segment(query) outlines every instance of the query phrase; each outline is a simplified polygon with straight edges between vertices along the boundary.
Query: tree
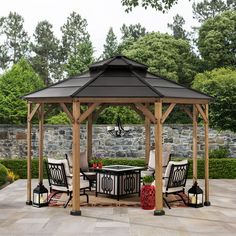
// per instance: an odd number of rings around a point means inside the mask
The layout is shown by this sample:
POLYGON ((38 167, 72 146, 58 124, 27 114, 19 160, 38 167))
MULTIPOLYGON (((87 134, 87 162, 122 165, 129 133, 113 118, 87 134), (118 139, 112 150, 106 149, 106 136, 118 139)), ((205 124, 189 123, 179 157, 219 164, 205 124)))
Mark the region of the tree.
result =
POLYGON ((232 66, 236 67, 236 33, 235 35, 236 29, 236 11, 228 11, 213 18, 208 19, 199 29, 198 48, 206 66, 206 69, 210 70, 219 67, 232 66))
POLYGON ((20 100, 21 96, 41 88, 43 87, 43 83, 39 76, 35 73, 33 69, 28 62, 24 59, 20 59, 17 64, 13 65, 11 69, 3 74, 0 78, 0 102, 1 100, 0 107, 0 123, 5 124, 22 124, 26 123, 27 110, 27 106, 25 101, 21 99, 20 100))
POLYGON ((174 37, 167 34, 155 33, 151 33, 141 38, 131 46, 128 50, 124 50, 123 54, 131 58, 136 60, 149 66, 149 71, 157 74, 161 76, 166 77, 172 80, 177 81, 190 87, 191 82, 196 74, 196 65, 198 61, 196 55, 192 52, 191 47, 188 41, 180 39, 175 39, 174 37))
POLYGON ((1 48, 0 59, 3 60, 1 64, 3 70, 9 66, 13 63, 16 63, 22 57, 26 57, 29 50, 29 38, 26 32, 23 27, 24 19, 19 14, 10 12, 8 16, 9 17, 2 17, 0 20, 0 36, 3 38, 4 42, 0 47, 1 48))
POLYGON ((124 23, 120 29, 122 34, 121 40, 122 39, 121 43, 119 43, 118 48, 118 52, 120 55, 122 51, 127 50, 128 50, 131 45, 141 37, 145 36, 147 34, 146 29, 147 28, 143 27, 139 24, 132 25, 126 26, 124 23))
POLYGON ((172 30, 174 38, 179 39, 184 39, 186 40, 188 35, 186 31, 186 30, 183 29, 183 27, 185 23, 185 21, 183 17, 178 14, 177 15, 173 17, 173 23, 171 24, 168 23, 168 28, 170 28, 172 30))
POLYGON ((45 85, 48 85, 53 81, 57 80, 61 78, 61 64, 59 48, 59 41, 54 35, 52 29, 52 25, 47 21, 40 21, 36 27, 34 35, 35 42, 31 44, 32 51, 36 54, 31 59, 33 67, 38 74, 39 74, 43 81, 45 85))
POLYGON ((120 30, 121 30, 122 36, 121 38, 123 41, 129 39, 133 39, 135 41, 141 37, 146 35, 146 28, 141 26, 142 25, 138 23, 138 24, 126 26, 127 25, 123 24, 120 30))
POLYGON ((84 19, 78 14, 74 12, 73 11, 67 19, 67 21, 61 28, 61 30, 63 34, 62 39, 62 53, 64 56, 64 65, 65 69, 68 73, 68 75, 75 75, 78 71, 82 71, 84 67, 87 67, 89 65, 84 65, 84 64, 87 60, 90 64, 90 59, 82 61, 78 61, 83 58, 83 55, 79 55, 83 50, 87 52, 89 54, 85 56, 89 59, 92 48, 92 47, 86 27, 87 27, 87 21, 84 19), (81 68, 81 65, 83 65, 83 68, 81 68), (84 50, 84 48, 88 49, 84 50))
POLYGON ((73 11, 67 19, 67 21, 61 28, 61 29, 63 35, 62 36, 63 53, 66 59, 69 55, 72 56, 76 56, 77 54, 78 46, 81 42, 86 41, 89 37, 89 35, 86 28, 87 26, 87 21, 80 16, 80 15, 73 11))
POLYGON ((93 49, 91 41, 88 38, 87 40, 77 45, 77 53, 75 56, 71 55, 69 56, 67 65, 66 66, 66 70, 69 76, 74 76, 79 74, 83 72, 89 68, 89 64, 90 66, 94 61, 93 53, 93 49))
POLYGON ((105 59, 109 58, 117 54, 118 50, 118 45, 117 38, 114 33, 112 27, 111 27, 108 32, 106 39, 106 44, 104 46, 103 57, 102 55, 103 59, 105 59))
POLYGON ((148 8, 146 7, 151 7, 157 10, 165 12, 165 11, 169 9, 179 1, 177 0, 121 0, 122 5, 126 7, 125 11, 128 12, 132 11, 132 9, 140 5, 146 9, 148 8))
POLYGON ((219 68, 196 75, 193 85, 194 88, 197 89, 214 97, 214 102, 210 106, 210 124, 217 128, 225 130, 229 129, 236 133, 236 108, 235 110, 236 104, 236 69, 219 68))
POLYGON ((202 2, 196 3, 194 2, 192 6, 193 8, 193 12, 194 18, 198 20, 199 22, 203 22, 210 18, 212 18, 219 14, 224 12, 224 11, 236 9, 236 2, 233 0, 203 0, 202 2))

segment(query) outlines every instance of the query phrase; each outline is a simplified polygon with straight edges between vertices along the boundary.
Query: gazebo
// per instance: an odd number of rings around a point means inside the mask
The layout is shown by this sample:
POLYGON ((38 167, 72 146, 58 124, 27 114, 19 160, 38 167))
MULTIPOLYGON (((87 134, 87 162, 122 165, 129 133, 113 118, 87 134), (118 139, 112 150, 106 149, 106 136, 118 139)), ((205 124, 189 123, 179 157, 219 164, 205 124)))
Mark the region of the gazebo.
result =
POLYGON ((27 145, 28 149, 27 156, 27 200, 26 204, 32 204, 31 169, 31 143, 32 119, 38 111, 39 123, 39 181, 43 182, 43 154, 44 124, 45 104, 58 104, 67 115, 72 123, 73 143, 72 147, 73 163, 73 197, 71 215, 81 215, 80 204, 80 128, 82 122, 87 121, 87 150, 88 160, 92 156, 92 126, 93 122, 106 107, 116 105, 129 106, 145 118, 145 130, 146 160, 148 161, 150 149, 150 130, 151 122, 155 126, 155 172, 156 196, 154 215, 164 215, 162 192, 162 127, 165 121, 176 105, 181 105, 193 122, 193 179, 197 179, 197 119, 200 114, 204 121, 205 133, 205 205, 210 206, 209 195, 209 180, 208 139, 208 127, 209 123, 208 114, 208 106, 212 97, 153 74, 147 71, 147 66, 139 63, 124 56, 119 55, 109 59, 98 62, 90 66, 88 71, 82 74, 57 83, 50 86, 24 96, 28 103, 27 132, 27 145), (154 105, 154 114, 149 108, 154 105), (82 105, 88 109, 81 110, 82 105), (163 105, 168 106, 164 112, 163 105), (73 109, 68 109, 71 104, 73 109))

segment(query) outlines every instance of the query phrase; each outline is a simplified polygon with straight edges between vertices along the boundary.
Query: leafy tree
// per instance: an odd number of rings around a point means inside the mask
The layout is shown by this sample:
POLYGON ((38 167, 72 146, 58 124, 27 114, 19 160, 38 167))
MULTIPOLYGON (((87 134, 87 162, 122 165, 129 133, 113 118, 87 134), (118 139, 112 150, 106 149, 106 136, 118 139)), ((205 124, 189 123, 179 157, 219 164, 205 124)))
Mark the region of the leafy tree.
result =
POLYGON ((199 34, 198 45, 200 53, 208 70, 218 67, 231 66, 235 67, 236 63, 236 33, 235 35, 236 29, 236 11, 228 11, 222 14, 210 19, 203 23, 199 30, 199 34))
POLYGON ((60 28, 63 34, 62 39, 62 53, 64 56, 64 60, 65 70, 69 75, 74 75, 84 70, 91 62, 90 57, 93 50, 86 27, 87 27, 87 21, 78 14, 73 11, 68 18, 66 23, 60 28), (79 54, 86 52, 86 56, 81 55, 79 54), (88 63, 86 65, 83 63, 88 63))
POLYGON ((236 9, 236 2, 233 0, 204 0, 201 2, 196 3, 194 2, 192 6, 193 8, 193 12, 194 18, 198 20, 199 22, 203 22, 210 18, 212 18, 221 13, 228 10, 235 9, 236 9))
POLYGON ((196 64, 198 60, 195 54, 192 52, 191 47, 188 41, 180 39, 175 39, 174 37, 167 34, 155 33, 151 33, 141 38, 131 46, 128 50, 124 50, 123 54, 149 66, 149 71, 168 78, 172 80, 177 81, 181 83, 189 86, 194 77, 196 73, 196 64))
POLYGON ((48 21, 40 21, 36 27, 34 35, 35 42, 31 44, 32 51, 36 54, 31 59, 33 67, 35 70, 41 77, 45 85, 48 85, 53 81, 57 80, 61 78, 60 52, 59 51, 59 40, 55 37, 53 33, 52 26, 48 21))
POLYGON ((0 47, 1 48, 0 59, 4 61, 1 64, 3 70, 13 63, 15 63, 22 57, 26 57, 29 50, 29 38, 26 32, 23 27, 24 19, 19 14, 10 12, 8 16, 9 17, 1 17, 0 22, 0 35, 3 39, 4 37, 4 42, 0 47))
POLYGON ((121 36, 122 41, 118 46, 118 51, 119 55, 123 50, 128 50, 129 47, 136 41, 141 37, 145 36, 147 34, 146 29, 147 28, 143 27, 139 24, 132 25, 126 26, 124 23, 121 28, 122 38, 121 36))
POLYGON ((196 75, 193 85, 193 87, 197 89, 214 97, 214 101, 210 105, 210 121, 212 125, 220 129, 226 130, 229 129, 236 133, 236 108, 235 110, 236 104, 236 70, 234 69, 223 68, 219 68, 196 75))
POLYGON ((168 28, 170 28, 173 32, 173 34, 174 38, 179 39, 187 39, 187 35, 188 35, 186 31, 186 29, 185 31, 183 27, 185 23, 185 22, 184 18, 178 14, 177 15, 173 17, 173 23, 171 24, 168 23, 168 28))
POLYGON ((26 122, 27 110, 26 102, 19 98, 22 96, 35 90, 43 87, 43 83, 39 76, 35 73, 33 69, 28 62, 24 59, 20 59, 17 64, 13 65, 11 69, 3 74, 0 78, 0 102, 1 100, 0 107, 0 123, 11 124, 22 124, 26 122))
POLYGON ((120 117, 123 124, 136 124, 143 123, 143 122, 140 116, 134 111, 130 108, 128 107, 124 107, 119 106, 115 107, 109 107, 104 110, 99 116, 97 120, 97 123, 100 124, 116 124, 117 119, 118 115, 120 117))
POLYGON ((87 40, 77 45, 77 53, 74 57, 73 55, 69 55, 68 62, 66 66, 66 70, 69 76, 74 76, 79 74, 83 72, 89 68, 89 64, 90 66, 94 61, 93 53, 93 49, 91 41, 88 38, 87 40))
POLYGON ((103 59, 105 59, 109 58, 117 54, 118 50, 118 45, 117 38, 114 33, 112 27, 111 27, 108 32, 106 39, 106 44, 104 46, 103 57, 102 55, 103 59))
POLYGON ((133 39, 135 41, 139 38, 146 35, 146 28, 141 26, 142 25, 138 23, 138 24, 126 26, 127 25, 123 24, 120 30, 121 30, 122 36, 122 40, 131 39, 133 39))
POLYGON ((132 11, 132 9, 140 5, 146 9, 148 8, 146 7, 151 7, 157 10, 165 12, 165 11, 169 9, 179 1, 177 0, 121 0, 122 5, 126 7, 125 11, 128 12, 132 11))
POLYGON ((89 35, 86 28, 87 27, 87 23, 86 19, 84 19, 78 14, 76 12, 72 12, 68 18, 67 17, 67 21, 61 28, 62 34, 63 55, 64 53, 65 58, 67 58, 70 56, 77 56, 78 46, 81 42, 86 41, 89 37, 89 35))

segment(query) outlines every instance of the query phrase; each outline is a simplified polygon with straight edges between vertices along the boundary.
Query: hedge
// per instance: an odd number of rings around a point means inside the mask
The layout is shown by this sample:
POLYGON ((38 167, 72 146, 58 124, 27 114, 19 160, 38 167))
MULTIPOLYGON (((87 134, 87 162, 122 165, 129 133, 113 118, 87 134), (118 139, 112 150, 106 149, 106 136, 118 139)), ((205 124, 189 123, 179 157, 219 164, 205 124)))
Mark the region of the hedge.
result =
POLYGON ((0 186, 5 185, 3 184, 7 183, 8 175, 8 171, 6 167, 2 164, 0 164, 0 186))
MULTIPOLYGON (((212 179, 236 179, 236 158, 223 158, 219 159, 209 159, 209 177, 212 179)), ((0 164, 1 163, 16 174, 18 174, 22 179, 27 178, 27 161, 24 159, 10 159, 8 160, 0 160, 0 164)), ((118 164, 138 166, 145 166, 145 159, 127 158, 104 158, 103 161, 104 165, 113 165, 118 164)), ((204 176, 204 160, 199 158, 198 163, 198 178, 203 180, 204 176)), ((32 178, 38 178, 38 160, 33 158, 32 163, 32 178)), ((188 178, 192 178, 192 159, 189 159, 190 166, 188 178)), ((44 171, 44 178, 47 178, 45 169, 44 171)))

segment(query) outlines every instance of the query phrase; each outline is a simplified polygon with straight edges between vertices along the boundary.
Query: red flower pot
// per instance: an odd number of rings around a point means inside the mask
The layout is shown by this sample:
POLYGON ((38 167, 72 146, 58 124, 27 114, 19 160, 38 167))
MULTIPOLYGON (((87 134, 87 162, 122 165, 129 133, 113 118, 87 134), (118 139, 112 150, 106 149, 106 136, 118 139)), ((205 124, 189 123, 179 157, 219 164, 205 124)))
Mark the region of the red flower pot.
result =
POLYGON ((155 186, 148 185, 144 185, 143 187, 142 185, 141 192, 141 207, 146 210, 151 210, 155 208, 155 186))
POLYGON ((102 169, 101 168, 103 167, 103 163, 98 163, 98 168, 102 169))
POLYGON ((93 163, 92 166, 93 168, 97 168, 97 163, 93 163))

